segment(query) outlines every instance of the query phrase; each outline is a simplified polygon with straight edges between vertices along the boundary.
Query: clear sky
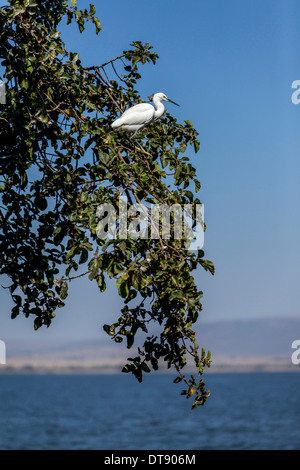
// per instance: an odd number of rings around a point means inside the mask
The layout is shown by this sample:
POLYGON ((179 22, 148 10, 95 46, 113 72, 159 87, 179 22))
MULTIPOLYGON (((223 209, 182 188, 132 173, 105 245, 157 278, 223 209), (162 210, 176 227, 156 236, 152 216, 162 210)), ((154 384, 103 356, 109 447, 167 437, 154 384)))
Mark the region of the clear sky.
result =
MULTIPOLYGON (((210 2, 202 0, 126 1, 115 0, 114 2, 94 2, 103 28, 101 33, 96 37, 92 23, 82 35, 75 25, 60 28, 67 44, 73 52, 79 52, 82 62, 87 65, 99 65, 127 50, 134 40, 151 43, 159 56, 158 64, 141 67, 142 78, 137 86, 145 100, 152 93, 163 92, 182 107, 168 105, 168 109, 179 121, 190 120, 199 133, 201 147, 197 157, 190 153, 202 185, 199 196, 205 207, 206 232, 204 248, 206 257, 214 262, 217 272, 214 277, 200 268, 197 277, 200 288, 204 291, 202 321, 217 321, 236 318, 243 319, 266 317, 298 316, 300 312, 300 252, 299 245, 300 223, 300 106, 292 103, 292 82, 300 79, 300 5, 299 1, 217 0, 210 2)), ((101 325, 117 318, 122 304, 113 288, 103 295, 87 280, 79 280, 72 283, 66 308, 58 311, 52 328, 34 334, 31 319, 10 320, 9 307, 11 303, 7 291, 0 292, 0 339, 50 337, 75 339, 96 338, 101 333, 101 325)), ((79 8, 87 8, 90 2, 78 0, 79 8)))

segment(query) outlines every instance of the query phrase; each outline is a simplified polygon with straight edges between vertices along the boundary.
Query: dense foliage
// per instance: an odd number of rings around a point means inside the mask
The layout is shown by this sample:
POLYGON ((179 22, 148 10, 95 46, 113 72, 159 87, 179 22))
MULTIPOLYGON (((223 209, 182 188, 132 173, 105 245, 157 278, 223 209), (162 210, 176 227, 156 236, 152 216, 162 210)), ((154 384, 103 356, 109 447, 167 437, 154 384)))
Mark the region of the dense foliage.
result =
POLYGON ((67 50, 58 28, 61 21, 76 22, 82 33, 88 20, 93 22, 98 35, 102 27, 92 4, 89 10, 79 10, 75 0, 64 1, 11 0, 8 6, 0 9, 0 57, 5 68, 6 104, 0 105, 0 200, 0 273, 10 278, 10 290, 14 304, 11 314, 13 319, 21 313, 34 319, 34 327, 49 326, 68 295, 68 285, 71 280, 85 275, 99 286, 99 294, 105 290, 108 277, 115 279, 119 294, 124 300, 124 306, 111 325, 104 325, 105 331, 117 342, 125 341, 129 349, 137 338, 140 344, 134 355, 123 368, 123 372, 132 372, 141 382, 143 373, 157 370, 163 359, 179 373, 174 382, 184 381, 185 389, 182 393, 189 397, 193 395, 193 408, 204 403, 209 394, 202 379, 184 375, 182 370, 189 356, 193 359, 197 373, 201 377, 204 367, 210 365, 210 353, 200 352, 192 327, 201 309, 201 296, 192 274, 199 266, 214 273, 213 263, 204 259, 204 251, 189 251, 184 239, 166 238, 113 238, 101 239, 96 235, 99 222, 98 205, 109 204, 117 209, 120 196, 126 196, 130 204, 136 204, 144 210, 152 204, 195 204, 201 202, 193 195, 201 189, 194 168, 185 153, 188 148, 197 152, 199 147, 198 135, 190 121, 181 124, 167 113, 159 120, 139 132, 136 143, 128 138, 123 131, 113 132, 109 124, 128 106, 141 101, 136 85, 140 78, 139 67, 148 62, 155 64, 158 57, 147 43, 134 42, 129 50, 102 65, 85 67, 78 53, 67 50), (155 334, 150 331, 154 324, 155 334))

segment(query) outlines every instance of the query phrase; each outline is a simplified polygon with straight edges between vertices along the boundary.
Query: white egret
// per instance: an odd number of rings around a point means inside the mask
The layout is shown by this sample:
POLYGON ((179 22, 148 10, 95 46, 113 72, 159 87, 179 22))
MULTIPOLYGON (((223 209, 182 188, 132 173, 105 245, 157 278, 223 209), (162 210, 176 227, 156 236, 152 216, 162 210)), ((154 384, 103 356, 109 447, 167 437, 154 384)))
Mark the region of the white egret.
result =
POLYGON ((129 133, 133 133, 133 138, 135 138, 136 133, 142 128, 161 117, 165 108, 161 101, 167 101, 179 106, 178 104, 171 100, 163 93, 157 93, 150 97, 156 109, 152 105, 148 103, 141 103, 131 107, 124 112, 121 117, 115 120, 111 125, 112 128, 117 130, 122 129, 129 133))

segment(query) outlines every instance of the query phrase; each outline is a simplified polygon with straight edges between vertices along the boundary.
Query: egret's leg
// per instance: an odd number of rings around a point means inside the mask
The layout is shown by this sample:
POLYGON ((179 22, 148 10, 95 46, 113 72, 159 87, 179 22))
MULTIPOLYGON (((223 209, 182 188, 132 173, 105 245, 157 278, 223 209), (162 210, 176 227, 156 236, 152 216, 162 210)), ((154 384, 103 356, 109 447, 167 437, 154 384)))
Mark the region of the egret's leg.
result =
POLYGON ((144 149, 142 147, 140 144, 138 144, 142 152, 146 155, 150 156, 152 159, 152 155, 144 149))
POLYGON ((146 151, 145 150, 141 145, 136 139, 135 136, 137 132, 137 130, 130 139, 134 141, 134 142, 139 148, 143 153, 151 157, 152 157, 152 155, 146 151))

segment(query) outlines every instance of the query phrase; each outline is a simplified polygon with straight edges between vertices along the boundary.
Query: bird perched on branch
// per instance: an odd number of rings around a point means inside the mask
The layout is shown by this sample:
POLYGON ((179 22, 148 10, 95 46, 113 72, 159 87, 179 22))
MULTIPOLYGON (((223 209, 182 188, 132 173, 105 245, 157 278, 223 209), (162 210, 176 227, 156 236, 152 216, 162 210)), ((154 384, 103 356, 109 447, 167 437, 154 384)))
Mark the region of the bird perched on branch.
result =
POLYGON ((122 129, 129 133, 133 133, 133 139, 139 130, 154 121, 161 117, 165 109, 162 101, 170 102, 178 106, 178 104, 171 100, 163 93, 156 93, 150 97, 154 105, 154 106, 148 103, 141 103, 131 107, 124 112, 121 117, 114 121, 111 125, 112 128, 116 130, 122 129))

